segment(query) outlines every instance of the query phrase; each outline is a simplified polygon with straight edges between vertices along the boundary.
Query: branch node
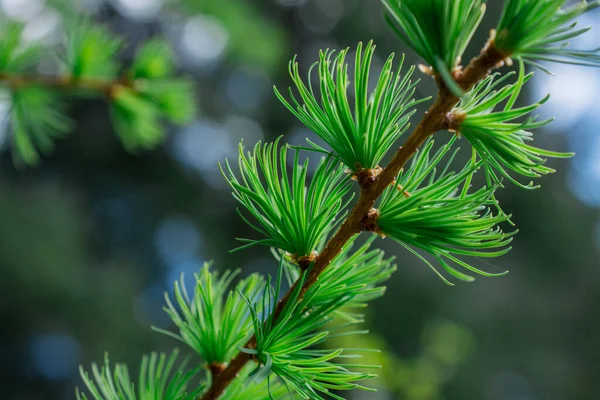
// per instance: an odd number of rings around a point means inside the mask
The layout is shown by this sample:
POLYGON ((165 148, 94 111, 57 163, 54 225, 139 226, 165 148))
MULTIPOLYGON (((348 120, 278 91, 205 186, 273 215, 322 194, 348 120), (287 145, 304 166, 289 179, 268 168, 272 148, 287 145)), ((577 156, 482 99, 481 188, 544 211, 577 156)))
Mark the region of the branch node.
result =
POLYGON ((378 166, 375 168, 368 168, 370 169, 363 168, 357 169, 352 176, 352 179, 357 181, 363 191, 368 191, 371 187, 377 180, 383 171, 383 168, 378 166))
POLYGON ((375 208, 371 208, 368 212, 366 216, 361 220, 361 226, 363 231, 378 233, 379 235, 380 231, 378 226, 377 221, 380 215, 380 211, 375 208))
POLYGON ((293 261, 300 269, 303 272, 307 270, 313 262, 315 262, 318 257, 319 253, 313 250, 309 255, 300 256, 294 255, 291 256, 291 257, 293 261))
POLYGON ((467 114, 462 112, 455 112, 451 111, 446 113, 443 124, 444 128, 451 132, 455 133, 460 136, 460 128, 461 124, 466 120, 467 114))
POLYGON ((220 375, 226 368, 226 365, 223 363, 214 361, 214 362, 209 363, 207 367, 211 373, 211 374, 213 378, 220 375))

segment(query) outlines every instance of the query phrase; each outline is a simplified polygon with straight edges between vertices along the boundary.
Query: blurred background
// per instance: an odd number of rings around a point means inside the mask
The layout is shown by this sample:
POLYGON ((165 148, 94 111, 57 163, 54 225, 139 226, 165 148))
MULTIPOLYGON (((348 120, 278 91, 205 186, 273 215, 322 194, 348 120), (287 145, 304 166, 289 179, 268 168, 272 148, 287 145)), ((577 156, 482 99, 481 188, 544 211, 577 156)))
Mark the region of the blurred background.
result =
MULTIPOLYGON (((176 50, 180 70, 195 79, 200 103, 199 119, 185 129, 173 130, 161 148, 133 155, 126 152, 113 134, 105 103, 93 100, 73 102, 70 113, 77 127, 38 168, 14 169, 5 125, 0 133, 0 398, 10 400, 72 399, 79 380, 77 366, 101 360, 107 350, 112 360, 128 362, 135 370, 142 353, 169 349, 179 344, 150 330, 150 325, 169 327, 162 298, 182 272, 190 278, 206 260, 213 260, 217 268, 241 268, 246 272, 273 273, 275 265, 267 249, 257 248, 231 255, 227 251, 237 246, 235 238, 255 235, 235 214, 236 206, 216 163, 234 155, 241 137, 247 146, 282 135, 296 145, 313 136, 277 102, 271 86, 288 87, 287 63, 296 53, 304 70, 318 58, 318 49, 348 47, 373 38, 378 45, 375 68, 392 52, 406 52, 409 65, 420 61, 386 29, 378 1, 336 0, 73 0, 71 11, 88 13, 127 40, 128 46, 121 56, 126 64, 135 45, 157 35, 168 38, 176 50)), ((373 334, 359 341, 384 350, 375 360, 384 364, 381 378, 373 382, 379 392, 349 394, 350 399, 463 400, 555 400, 600 398, 600 321, 597 317, 600 302, 600 138, 597 128, 600 118, 600 71, 552 65, 555 76, 538 75, 529 86, 528 100, 537 100, 550 91, 554 98, 541 109, 542 116, 556 116, 558 121, 537 135, 538 146, 578 152, 574 160, 549 162, 560 171, 543 179, 541 190, 525 191, 508 187, 499 197, 521 232, 510 255, 493 261, 495 266, 510 270, 509 276, 447 287, 417 260, 390 241, 376 242, 398 258, 399 270, 389 284, 388 294, 369 309, 368 322, 373 334)), ((26 36, 32 40, 60 41, 62 14, 45 0, 0 0, 1 16, 26 22, 26 36)), ((502 1, 493 1, 468 57, 478 51, 499 14, 502 1)), ((594 48, 600 41, 600 12, 583 17, 582 24, 598 26, 577 45, 594 48)), ((434 83, 426 77, 419 87, 420 97, 434 94, 434 83)), ((10 105, 0 102, 0 118, 10 105)))

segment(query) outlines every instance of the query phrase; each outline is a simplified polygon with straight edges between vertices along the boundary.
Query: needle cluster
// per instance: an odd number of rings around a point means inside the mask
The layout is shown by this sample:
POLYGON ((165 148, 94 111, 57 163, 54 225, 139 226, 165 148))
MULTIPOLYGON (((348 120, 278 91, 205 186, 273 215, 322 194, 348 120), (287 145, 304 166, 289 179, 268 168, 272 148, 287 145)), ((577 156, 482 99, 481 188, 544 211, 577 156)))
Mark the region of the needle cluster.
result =
POLYGON ((507 74, 501 77, 495 74, 485 79, 464 97, 452 112, 453 118, 457 122, 453 129, 466 138, 483 162, 488 185, 502 185, 502 177, 523 188, 536 188, 533 183, 522 184, 512 175, 516 174, 528 178, 538 178, 543 175, 555 172, 553 168, 546 166, 546 158, 570 158, 573 154, 540 149, 529 144, 534 138, 532 131, 549 124, 552 120, 539 121, 535 115, 530 114, 550 98, 549 96, 531 105, 520 107, 514 107, 524 85, 534 74, 526 75, 522 64, 516 82, 512 84, 505 83, 513 74, 507 74))
POLYGON ((264 239, 239 239, 247 244, 235 250, 259 244, 284 250, 297 261, 302 258, 312 259, 322 243, 335 227, 352 196, 348 196, 351 189, 350 180, 343 166, 331 156, 323 157, 318 164, 310 182, 308 184, 309 158, 300 161, 300 150, 291 150, 285 145, 280 147, 278 138, 274 143, 258 143, 251 152, 245 153, 241 143, 239 149, 239 178, 237 178, 230 164, 226 161, 224 173, 233 190, 233 195, 257 223, 249 220, 240 212, 243 219, 255 230, 262 235, 264 239), (292 170, 288 172, 288 160, 292 163, 292 170), (288 158, 289 152, 293 152, 293 158, 288 158))
POLYGON ((600 55, 597 50, 579 50, 570 48, 570 41, 588 32, 591 28, 578 28, 577 18, 587 12, 600 6, 600 2, 582 0, 573 5, 567 5, 568 1, 564 0, 506 0, 503 13, 497 27, 497 35, 495 39, 495 44, 498 50, 542 69, 548 71, 540 62, 555 62, 587 66, 600 66, 600 55))
MULTIPOLYGON (((375 45, 370 41, 363 50, 362 42, 358 45, 355 54, 353 81, 354 87, 353 93, 349 93, 350 79, 346 59, 350 49, 341 50, 337 55, 331 50, 320 51, 318 62, 313 65, 318 71, 320 101, 309 80, 309 87, 304 83, 300 75, 298 62, 294 59, 290 62, 289 69, 290 75, 298 91, 299 99, 295 97, 293 90, 289 89, 289 101, 275 88, 275 93, 289 111, 327 143, 336 155, 338 155, 348 168, 357 173, 363 170, 372 170, 377 168, 386 154, 409 127, 410 117, 417 111, 413 108, 424 100, 414 100, 415 86, 419 83, 410 81, 415 67, 402 74, 404 56, 400 59, 400 64, 394 72, 394 54, 390 55, 383 67, 372 93, 369 92, 370 84, 369 80, 375 45)), ((327 152, 318 145, 310 141, 314 148, 327 152)))
POLYGON ((389 25, 403 43, 410 47, 425 60, 433 71, 441 76, 450 89, 457 93, 462 93, 461 88, 454 82, 453 73, 461 64, 463 55, 472 37, 475 33, 485 13, 486 7, 484 0, 383 0, 386 10, 385 18, 389 25))

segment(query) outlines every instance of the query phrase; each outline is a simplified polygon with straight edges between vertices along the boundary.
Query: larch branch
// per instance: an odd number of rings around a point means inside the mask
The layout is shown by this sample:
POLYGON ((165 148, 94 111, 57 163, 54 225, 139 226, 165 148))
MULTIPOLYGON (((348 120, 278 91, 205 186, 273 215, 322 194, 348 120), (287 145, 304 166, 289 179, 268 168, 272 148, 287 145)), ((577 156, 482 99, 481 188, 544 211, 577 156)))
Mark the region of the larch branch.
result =
MULTIPOLYGON (((359 199, 346 219, 335 234, 328 242, 312 266, 300 292, 301 298, 309 288, 317 282, 319 277, 332 261, 342 250, 344 245, 355 235, 363 231, 362 221, 367 217, 378 199, 389 185, 393 184, 399 172, 428 138, 436 132, 447 128, 446 123, 447 114, 453 109, 460 99, 449 91, 442 80, 438 78, 437 80, 439 90, 436 100, 406 142, 395 154, 393 158, 383 171, 367 186, 363 186, 359 199)), ((509 57, 497 50, 494 45, 493 34, 479 55, 472 60, 464 70, 456 70, 454 74, 457 82, 463 90, 467 91, 480 81, 488 76, 494 69, 502 66, 509 57)), ((241 351, 221 373, 213 377, 212 385, 199 400, 216 400, 236 377, 247 362, 251 360, 251 356, 241 351)), ((279 302, 274 312, 277 319, 289 300, 298 282, 296 283, 279 302)), ((254 336, 244 347, 251 348, 256 347, 256 340, 254 336)))

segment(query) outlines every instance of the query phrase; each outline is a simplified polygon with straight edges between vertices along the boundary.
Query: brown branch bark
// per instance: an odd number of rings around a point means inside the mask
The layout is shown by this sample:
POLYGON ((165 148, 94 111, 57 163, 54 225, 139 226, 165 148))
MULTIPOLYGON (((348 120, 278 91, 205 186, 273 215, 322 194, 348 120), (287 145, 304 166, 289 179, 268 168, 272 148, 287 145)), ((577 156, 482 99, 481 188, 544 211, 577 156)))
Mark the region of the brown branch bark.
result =
POLYGON ((117 89, 121 87, 131 87, 131 82, 124 78, 116 78, 112 80, 107 80, 96 78, 78 78, 67 76, 28 75, 22 74, 0 73, 0 82, 4 82, 8 86, 15 89, 22 87, 35 86, 40 86, 62 90, 90 90, 101 93, 111 98, 117 89))
MULTIPOLYGON (((342 250, 344 245, 355 235, 363 231, 362 222, 374 206, 376 201, 390 184, 394 183, 396 177, 401 169, 411 158, 428 137, 440 130, 447 128, 446 116, 460 100, 448 90, 441 79, 436 78, 439 90, 436 100, 404 145, 398 150, 389 164, 368 186, 362 188, 360 197, 347 218, 327 244, 316 260, 300 292, 300 296, 304 295, 309 288, 318 281, 319 276, 342 250)), ((477 83, 489 75, 493 69, 502 66, 504 61, 508 57, 494 48, 493 35, 479 55, 473 59, 464 71, 456 70, 455 77, 458 83, 465 91, 469 90, 477 83)), ((214 377, 211 387, 201 398, 201 400, 216 400, 250 359, 250 355, 240 352, 222 373, 214 377)), ((274 312, 277 319, 289 300, 297 282, 279 302, 274 312)), ((256 341, 254 337, 245 345, 249 348, 256 348, 256 341)))

